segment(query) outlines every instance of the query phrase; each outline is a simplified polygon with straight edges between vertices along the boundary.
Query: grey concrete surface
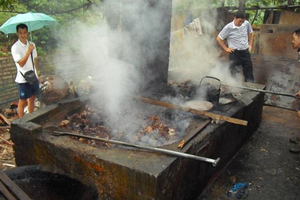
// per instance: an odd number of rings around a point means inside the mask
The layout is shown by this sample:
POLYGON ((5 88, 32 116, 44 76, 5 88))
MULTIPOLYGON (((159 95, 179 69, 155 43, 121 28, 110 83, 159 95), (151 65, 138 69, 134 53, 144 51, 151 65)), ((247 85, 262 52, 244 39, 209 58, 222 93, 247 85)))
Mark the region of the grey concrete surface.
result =
POLYGON ((263 118, 259 128, 245 146, 243 146, 230 163, 220 174, 215 181, 211 183, 197 200, 222 200, 239 199, 235 197, 228 197, 226 193, 237 183, 248 183, 249 185, 246 191, 249 195, 244 199, 253 200, 300 200, 300 153, 293 153, 289 152, 289 148, 294 144, 289 141, 290 137, 300 136, 300 119, 295 111, 286 110, 274 107, 265 106, 263 112, 263 118))

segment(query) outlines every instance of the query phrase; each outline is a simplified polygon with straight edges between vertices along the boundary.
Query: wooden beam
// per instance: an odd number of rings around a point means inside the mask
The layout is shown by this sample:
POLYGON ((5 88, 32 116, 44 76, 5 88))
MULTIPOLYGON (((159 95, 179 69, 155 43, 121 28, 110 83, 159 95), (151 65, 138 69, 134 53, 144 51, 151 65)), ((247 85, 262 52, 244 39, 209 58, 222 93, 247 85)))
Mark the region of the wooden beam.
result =
POLYGON ((11 126, 11 122, 2 114, 0 112, 0 118, 5 121, 6 124, 10 126, 11 126))
POLYGON ((4 199, 11 200, 17 200, 10 192, 0 180, 0 191, 1 195, 2 195, 6 198, 4 199))
POLYGON ((247 121, 229 117, 227 116, 222 115, 209 112, 200 110, 192 109, 187 107, 183 107, 166 102, 164 102, 156 100, 143 97, 137 97, 134 99, 138 100, 151 104, 160 106, 172 109, 176 109, 188 112, 199 115, 208 117, 214 119, 218 121, 224 121, 240 125, 247 126, 248 122, 247 121))
POLYGON ((32 200, 20 187, 16 184, 1 170, 0 171, 0 177, 1 183, 5 186, 13 193, 16 198, 7 198, 10 200, 18 199, 19 200, 32 200))

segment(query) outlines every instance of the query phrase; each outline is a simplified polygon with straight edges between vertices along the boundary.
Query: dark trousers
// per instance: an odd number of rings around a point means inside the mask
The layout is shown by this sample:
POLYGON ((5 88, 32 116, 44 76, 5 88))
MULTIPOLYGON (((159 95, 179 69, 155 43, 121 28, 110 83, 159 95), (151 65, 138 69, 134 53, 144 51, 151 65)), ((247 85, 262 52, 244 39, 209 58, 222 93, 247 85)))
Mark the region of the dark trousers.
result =
POLYGON ((246 82, 253 82, 254 80, 253 72, 253 68, 252 64, 251 55, 248 49, 244 50, 236 50, 232 53, 229 54, 230 64, 230 70, 232 75, 236 75, 234 74, 238 73, 237 66, 242 66, 243 72, 245 79, 246 82))

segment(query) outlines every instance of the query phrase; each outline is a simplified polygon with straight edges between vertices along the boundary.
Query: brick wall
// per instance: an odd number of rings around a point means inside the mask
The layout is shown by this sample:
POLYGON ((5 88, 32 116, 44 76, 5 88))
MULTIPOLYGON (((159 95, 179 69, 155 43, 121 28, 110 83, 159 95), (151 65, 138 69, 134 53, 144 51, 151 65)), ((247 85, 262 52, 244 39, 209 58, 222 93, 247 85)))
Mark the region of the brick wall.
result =
POLYGON ((16 68, 14 63, 12 57, 7 57, 3 58, 0 58, 0 86, 1 84, 0 91, 0 107, 4 106, 8 103, 5 102, 10 102, 11 99, 18 99, 18 93, 17 86, 14 80, 15 80, 16 72, 16 68))
MULTIPOLYGON (((17 84, 15 83, 16 71, 16 67, 12 57, 8 56, 9 57, 4 57, 0 58, 0 108, 4 108, 8 106, 12 101, 17 101, 18 99, 18 93, 17 84)), ((39 70, 40 70, 42 74, 53 74, 53 70, 52 69, 46 66, 49 66, 49 62, 45 59, 39 57, 38 64, 39 70)))

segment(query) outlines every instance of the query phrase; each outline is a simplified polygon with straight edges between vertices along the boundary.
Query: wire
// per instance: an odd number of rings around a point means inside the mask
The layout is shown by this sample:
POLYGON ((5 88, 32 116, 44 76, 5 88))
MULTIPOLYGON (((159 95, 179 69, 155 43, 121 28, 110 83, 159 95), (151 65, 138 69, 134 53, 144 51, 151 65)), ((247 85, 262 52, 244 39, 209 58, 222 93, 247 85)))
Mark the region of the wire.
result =
POLYGON ((255 13, 255 15, 251 23, 252 25, 256 19, 258 15, 259 10, 257 9, 255 13))
MULTIPOLYGON (((73 12, 77 10, 81 9, 85 7, 88 8, 92 5, 96 5, 98 8, 98 5, 97 4, 90 1, 87 2, 89 3, 86 3, 78 7, 68 10, 63 11, 51 12, 46 12, 40 11, 46 14, 53 15, 59 14, 63 14, 73 12)), ((16 13, 20 14, 25 12, 17 11, 0 11, 1 14, 1 12, 4 13, 16 13)))

